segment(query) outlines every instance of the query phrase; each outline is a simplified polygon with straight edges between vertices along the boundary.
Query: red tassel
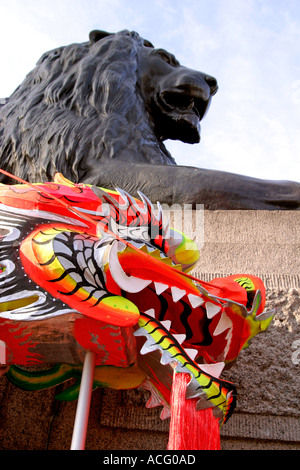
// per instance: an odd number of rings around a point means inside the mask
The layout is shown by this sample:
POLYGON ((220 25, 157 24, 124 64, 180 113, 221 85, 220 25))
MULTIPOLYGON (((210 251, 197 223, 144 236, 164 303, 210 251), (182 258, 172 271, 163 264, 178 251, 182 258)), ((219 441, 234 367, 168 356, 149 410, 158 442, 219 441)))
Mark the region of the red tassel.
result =
POLYGON ((196 406, 197 398, 190 399, 186 399, 186 388, 191 378, 189 374, 183 373, 175 373, 173 381, 171 399, 171 417, 169 435, 168 450, 220 450, 220 437, 219 422, 213 415, 212 408, 197 411, 196 406))

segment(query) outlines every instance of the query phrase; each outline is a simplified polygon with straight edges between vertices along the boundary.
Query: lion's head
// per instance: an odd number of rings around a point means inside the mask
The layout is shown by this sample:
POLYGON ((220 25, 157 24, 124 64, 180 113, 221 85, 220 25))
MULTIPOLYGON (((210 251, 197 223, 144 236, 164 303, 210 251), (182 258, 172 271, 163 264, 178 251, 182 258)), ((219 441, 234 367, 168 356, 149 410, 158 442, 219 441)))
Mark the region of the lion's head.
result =
POLYGON ((200 141, 200 122, 208 110, 212 96, 216 93, 218 88, 216 79, 208 75, 183 67, 172 54, 163 49, 145 48, 141 49, 138 83, 140 89, 148 111, 154 121, 156 136, 161 140, 171 139, 191 143, 196 143, 200 141))
POLYGON ((174 164, 174 160, 162 142, 166 139, 179 139, 185 142, 195 143, 200 141, 200 122, 209 106, 211 97, 217 90, 216 80, 212 77, 189 69, 180 65, 173 55, 161 49, 155 49, 150 42, 143 39, 135 32, 124 31, 114 34, 98 31, 92 31, 89 42, 61 47, 44 54, 22 83, 0 109, 0 149, 1 167, 20 177, 33 181, 51 179, 57 170, 75 181, 84 181, 99 168, 99 164, 112 159, 135 162, 174 164))

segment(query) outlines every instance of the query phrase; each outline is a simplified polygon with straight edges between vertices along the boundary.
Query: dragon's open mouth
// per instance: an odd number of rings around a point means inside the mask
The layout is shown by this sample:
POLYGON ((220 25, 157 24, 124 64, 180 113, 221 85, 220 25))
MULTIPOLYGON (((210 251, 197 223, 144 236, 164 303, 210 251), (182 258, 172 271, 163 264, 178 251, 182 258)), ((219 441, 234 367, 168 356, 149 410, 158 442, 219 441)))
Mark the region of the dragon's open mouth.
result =
MULTIPOLYGON (((169 266, 175 267, 181 271, 181 266, 174 263, 160 250, 151 248, 145 244, 141 244, 141 251, 152 254, 152 258, 159 260, 162 264, 160 271, 160 279, 155 280, 156 272, 150 272, 152 279, 146 279, 127 274, 121 264, 118 255, 128 255, 129 251, 124 244, 114 242, 110 250, 109 261, 109 266, 112 277, 122 291, 122 295, 130 300, 138 307, 139 311, 148 314, 160 322, 169 322, 171 332, 185 336, 184 344, 188 347, 196 347, 207 346, 212 343, 212 337, 209 328, 213 318, 222 310, 220 306, 211 302, 205 302, 199 291, 190 283, 183 279, 178 275, 174 278, 174 274, 170 277, 167 268, 165 275, 165 283, 162 282, 162 271, 169 266)), ((213 322, 217 334, 221 334, 225 325, 213 322)), ((141 276, 145 266, 137 274, 141 276)), ((123 262, 126 267, 126 262, 123 256, 123 262)))
MULTIPOLYGON (((158 388, 164 383, 163 395, 171 391, 173 370, 189 373, 192 377, 188 390, 188 397, 199 397, 198 407, 213 406, 223 421, 230 415, 234 405, 235 389, 233 385, 218 378, 224 366, 220 360, 207 363, 204 352, 206 347, 213 343, 213 335, 221 335, 232 326, 229 317, 225 321, 221 314, 222 307, 218 300, 201 295, 196 285, 183 278, 173 269, 175 265, 163 252, 158 249, 154 250, 145 244, 140 247, 141 252, 147 253, 149 248, 154 267, 146 260, 138 262, 139 255, 131 252, 124 244, 114 241, 110 249, 107 276, 109 290, 126 297, 137 306, 140 312, 139 328, 135 333, 139 352, 138 363, 147 373, 148 377, 152 375, 152 380, 158 388), (126 261, 129 254, 136 257, 138 269, 134 270, 126 261), (164 368, 158 373, 162 376, 159 381, 154 377, 151 364, 154 360, 156 375, 158 370, 164 368), (155 267, 155 260, 161 264, 159 273, 155 267), (170 266, 172 270, 172 279, 170 275, 170 266), (146 353, 147 359, 142 358, 146 353), (197 361, 202 364, 198 366, 197 361)), ((225 334, 223 340, 227 341, 225 334)), ((180 265, 175 267, 180 270, 180 265)))

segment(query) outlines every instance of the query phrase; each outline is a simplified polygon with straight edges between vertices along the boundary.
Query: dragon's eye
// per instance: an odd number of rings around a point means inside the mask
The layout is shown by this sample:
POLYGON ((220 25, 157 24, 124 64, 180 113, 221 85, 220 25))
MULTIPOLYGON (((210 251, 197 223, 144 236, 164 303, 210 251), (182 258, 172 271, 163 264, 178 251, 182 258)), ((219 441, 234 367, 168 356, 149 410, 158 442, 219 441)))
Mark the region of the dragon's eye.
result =
POLYGON ((154 243, 156 247, 157 247, 163 251, 167 254, 169 249, 169 245, 165 238, 161 235, 157 235, 154 239, 154 243))

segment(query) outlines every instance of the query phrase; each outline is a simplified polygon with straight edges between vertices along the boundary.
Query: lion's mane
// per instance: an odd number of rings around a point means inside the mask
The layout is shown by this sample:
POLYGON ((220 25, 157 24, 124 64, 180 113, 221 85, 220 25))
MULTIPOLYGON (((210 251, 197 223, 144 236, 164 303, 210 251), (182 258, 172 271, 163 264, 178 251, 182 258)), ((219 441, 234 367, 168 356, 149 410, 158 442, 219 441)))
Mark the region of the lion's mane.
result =
POLYGON ((136 82, 139 71, 139 51, 145 46, 152 47, 135 32, 123 31, 95 42, 88 42, 61 47, 43 54, 35 67, 1 108, 0 113, 0 158, 2 168, 31 181, 43 181, 51 179, 57 170, 73 181, 83 181, 86 175, 99 165, 108 160, 115 159, 136 162, 174 164, 174 160, 161 142, 156 138, 140 92, 136 82))

